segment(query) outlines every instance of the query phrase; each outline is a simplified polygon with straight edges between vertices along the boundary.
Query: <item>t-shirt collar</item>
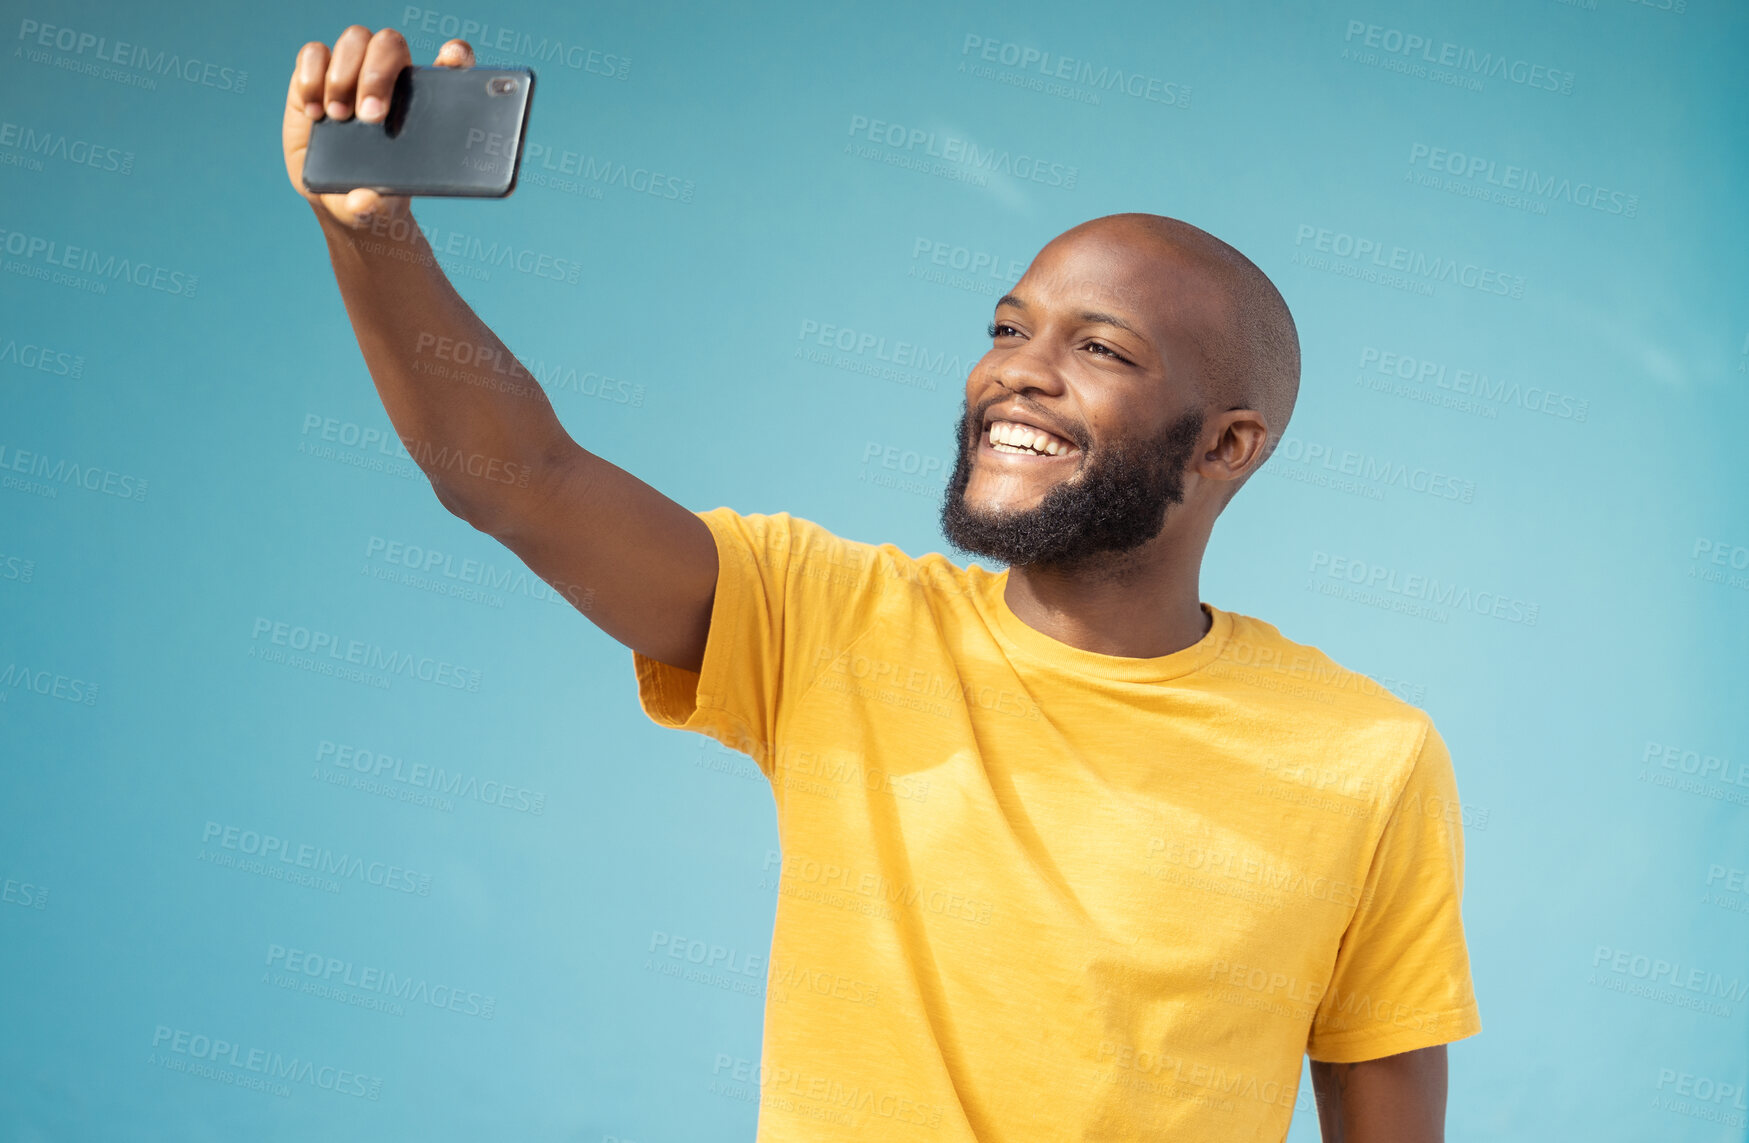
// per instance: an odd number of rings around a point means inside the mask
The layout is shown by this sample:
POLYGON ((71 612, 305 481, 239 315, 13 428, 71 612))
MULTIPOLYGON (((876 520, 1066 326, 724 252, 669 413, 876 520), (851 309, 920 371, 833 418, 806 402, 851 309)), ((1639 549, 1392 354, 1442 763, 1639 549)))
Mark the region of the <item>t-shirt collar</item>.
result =
POLYGON ((1005 601, 1005 588, 1010 573, 1006 568, 1001 573, 985 577, 985 604, 1001 642, 1010 650, 1040 663, 1078 675, 1090 675, 1115 681, 1158 682, 1179 678, 1203 667, 1217 658, 1232 633, 1232 614, 1204 602, 1199 605, 1210 618, 1210 627, 1198 642, 1168 655, 1144 658, 1107 655, 1071 646, 1033 628, 1016 616, 1005 601))

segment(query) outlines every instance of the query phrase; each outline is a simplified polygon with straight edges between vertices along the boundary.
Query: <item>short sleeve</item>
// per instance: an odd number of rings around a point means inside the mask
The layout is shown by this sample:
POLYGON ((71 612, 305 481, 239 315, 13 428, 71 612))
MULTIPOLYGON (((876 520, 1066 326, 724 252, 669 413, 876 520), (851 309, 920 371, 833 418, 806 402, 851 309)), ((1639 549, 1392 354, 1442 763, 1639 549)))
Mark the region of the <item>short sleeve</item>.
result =
POLYGON ((1342 1063, 1355 1062, 1443 1044, 1481 1031, 1460 912, 1463 876, 1462 813, 1449 752, 1431 723, 1374 852, 1359 905, 1343 935, 1330 981, 1314 1015, 1306 1052, 1313 1060, 1342 1063))
POLYGON ((718 574, 704 657, 697 673, 633 653, 640 706, 657 725, 706 734, 730 748, 750 755, 769 779, 780 719, 787 705, 799 697, 873 613, 879 548, 838 537, 816 523, 784 513, 743 515, 723 507, 695 514, 709 527, 717 547, 718 574))

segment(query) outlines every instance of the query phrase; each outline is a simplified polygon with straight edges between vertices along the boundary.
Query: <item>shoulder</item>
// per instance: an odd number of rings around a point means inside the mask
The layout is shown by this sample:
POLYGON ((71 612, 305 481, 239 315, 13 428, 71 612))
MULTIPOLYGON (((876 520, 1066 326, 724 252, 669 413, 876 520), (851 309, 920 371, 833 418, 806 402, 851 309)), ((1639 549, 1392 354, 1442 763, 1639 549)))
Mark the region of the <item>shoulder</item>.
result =
POLYGON ((1287 637, 1275 625, 1252 616, 1230 612, 1231 630, 1209 670, 1256 700, 1289 710, 1295 728, 1339 750, 1349 759, 1372 758, 1395 770, 1412 766, 1428 737, 1436 735, 1430 715, 1366 674, 1343 665, 1316 646, 1287 637))
MULTIPOLYGON (((741 513, 725 506, 696 513, 711 529, 720 544, 739 548, 755 561, 774 570, 824 580, 846 586, 859 583, 878 588, 942 590, 955 595, 968 591, 968 571, 936 551, 915 557, 891 542, 872 543, 848 538, 815 521, 783 511, 772 513, 741 513)), ((974 565, 970 574, 982 571, 974 565)))
POLYGON ((1400 717, 1427 716, 1371 676, 1344 666, 1316 646, 1289 638, 1269 622, 1237 612, 1226 612, 1231 621, 1231 631, 1216 657, 1230 675, 1263 687, 1287 690, 1310 699, 1323 699, 1359 716, 1400 717))
POLYGON ((758 562, 779 567, 810 561, 844 565, 872 562, 875 546, 843 538, 817 522, 782 511, 774 513, 745 513, 723 506, 695 513, 711 530, 720 544, 743 549, 758 562))

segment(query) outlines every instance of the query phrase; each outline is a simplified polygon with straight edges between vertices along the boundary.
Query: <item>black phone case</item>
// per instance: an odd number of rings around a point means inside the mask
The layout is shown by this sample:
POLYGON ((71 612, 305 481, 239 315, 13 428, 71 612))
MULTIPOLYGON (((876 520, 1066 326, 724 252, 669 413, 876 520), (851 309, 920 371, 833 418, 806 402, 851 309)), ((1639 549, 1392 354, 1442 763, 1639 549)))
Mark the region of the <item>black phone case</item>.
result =
POLYGON ((504 197, 515 188, 534 83, 531 69, 407 67, 399 73, 385 120, 375 123, 324 118, 313 123, 303 170, 304 186, 313 193, 342 193, 362 186, 398 196, 504 197))

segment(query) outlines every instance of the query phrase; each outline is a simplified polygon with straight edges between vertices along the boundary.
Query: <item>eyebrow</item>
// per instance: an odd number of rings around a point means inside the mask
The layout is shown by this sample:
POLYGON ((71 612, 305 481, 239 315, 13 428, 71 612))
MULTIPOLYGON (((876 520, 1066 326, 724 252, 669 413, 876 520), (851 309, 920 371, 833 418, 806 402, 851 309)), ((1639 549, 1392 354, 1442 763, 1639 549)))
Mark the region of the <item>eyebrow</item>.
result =
MULTIPOLYGON (((1130 332, 1139 336, 1144 336, 1128 322, 1118 316, 1100 311, 1082 311, 1078 317, 1083 321, 1110 325, 1130 332)), ((1006 305, 1025 311, 1028 307, 1023 300, 1011 294, 1006 294, 996 302, 996 309, 1006 305)))

